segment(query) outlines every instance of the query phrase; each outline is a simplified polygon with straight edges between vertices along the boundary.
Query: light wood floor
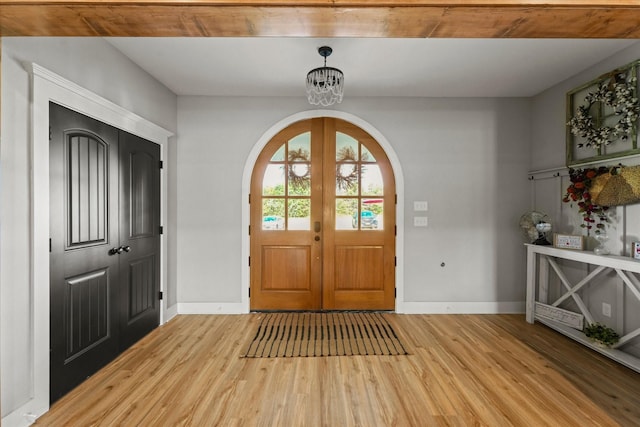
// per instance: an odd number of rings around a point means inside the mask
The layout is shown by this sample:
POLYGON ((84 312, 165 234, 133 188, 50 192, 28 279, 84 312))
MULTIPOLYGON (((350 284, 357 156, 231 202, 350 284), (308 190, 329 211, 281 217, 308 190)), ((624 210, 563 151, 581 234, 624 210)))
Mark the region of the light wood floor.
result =
POLYGON ((239 357, 252 336, 262 314, 205 316, 201 315, 179 316, 155 331, 54 405, 36 424, 50 426, 431 426, 627 426, 640 425, 640 374, 619 365, 539 324, 529 326, 521 315, 387 315, 408 348, 411 356, 365 356, 306 358, 244 359, 239 357))

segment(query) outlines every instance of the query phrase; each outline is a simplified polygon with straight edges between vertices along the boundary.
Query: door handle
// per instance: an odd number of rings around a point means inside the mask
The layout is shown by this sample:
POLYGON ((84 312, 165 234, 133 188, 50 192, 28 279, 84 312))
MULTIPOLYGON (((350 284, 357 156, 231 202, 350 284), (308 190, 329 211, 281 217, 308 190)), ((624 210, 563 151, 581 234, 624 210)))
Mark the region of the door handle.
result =
POLYGON ((121 246, 117 248, 111 248, 108 253, 110 255, 117 255, 121 254, 123 252, 130 252, 131 248, 131 247, 127 245, 128 246, 121 246))
POLYGON ((314 224, 314 230, 317 234, 318 233, 321 231, 321 223, 318 221, 317 220, 314 224))

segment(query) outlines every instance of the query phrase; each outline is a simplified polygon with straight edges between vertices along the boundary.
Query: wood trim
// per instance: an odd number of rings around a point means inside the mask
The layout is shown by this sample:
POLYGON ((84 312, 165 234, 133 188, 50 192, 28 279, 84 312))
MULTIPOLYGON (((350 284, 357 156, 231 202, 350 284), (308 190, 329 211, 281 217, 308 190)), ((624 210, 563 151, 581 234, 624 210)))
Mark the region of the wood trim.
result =
POLYGON ((407 0, 301 0, 261 0, 218 1, 204 0, 166 1, 156 0, 114 1, 106 0, 4 0, 0 9, 0 36, 114 36, 217 37, 269 36, 310 37, 408 37, 541 38, 555 37, 566 38, 640 38, 640 4, 634 0, 563 0, 550 3, 516 0, 462 0, 443 2, 428 0, 411 1, 407 0))
POLYGON ((39 6, 54 5, 82 5, 105 6, 140 5, 159 5, 172 6, 185 5, 220 6, 241 5, 261 7, 290 6, 332 6, 359 7, 402 6, 406 7, 427 6, 447 7, 476 6, 516 6, 540 8, 573 7, 598 7, 605 8, 619 6, 639 6, 637 0, 555 0, 551 1, 527 0, 450 0, 446 1, 438 0, 113 0, 4 0, 0 2, 4 5, 35 5, 39 6))

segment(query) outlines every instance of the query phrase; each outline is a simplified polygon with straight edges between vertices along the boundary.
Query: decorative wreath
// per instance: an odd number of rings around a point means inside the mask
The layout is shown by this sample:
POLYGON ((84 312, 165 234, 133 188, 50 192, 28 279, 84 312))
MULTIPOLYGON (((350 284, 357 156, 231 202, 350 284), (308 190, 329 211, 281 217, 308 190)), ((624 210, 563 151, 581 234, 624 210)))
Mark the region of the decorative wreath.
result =
POLYGON ((626 140, 633 131, 635 123, 639 117, 640 106, 635 95, 636 77, 627 79, 626 72, 617 72, 609 79, 602 81, 596 90, 588 93, 585 97, 586 105, 579 106, 576 111, 576 115, 571 118, 568 124, 573 135, 584 138, 586 142, 577 143, 577 147, 591 147, 597 150, 604 145, 608 145, 619 139, 626 140), (595 121, 590 112, 593 105, 600 102, 612 108, 615 115, 620 116, 619 121, 612 126, 604 126, 596 127, 595 121))
MULTIPOLYGON (((357 155, 355 151, 352 147, 344 147, 337 152, 336 174, 336 185, 339 189, 347 191, 357 185, 361 167, 357 161, 357 155), (342 166, 347 166, 351 167, 348 174, 344 174, 345 170, 342 166)), ((362 160, 366 162, 366 153, 363 153, 362 160)))
POLYGON ((310 153, 302 148, 301 148, 297 150, 290 150, 288 154, 288 176, 290 184, 297 190, 305 190, 309 188, 310 184, 310 163, 309 165, 310 153), (300 167, 307 167, 301 170, 305 173, 300 173, 301 171, 300 167))

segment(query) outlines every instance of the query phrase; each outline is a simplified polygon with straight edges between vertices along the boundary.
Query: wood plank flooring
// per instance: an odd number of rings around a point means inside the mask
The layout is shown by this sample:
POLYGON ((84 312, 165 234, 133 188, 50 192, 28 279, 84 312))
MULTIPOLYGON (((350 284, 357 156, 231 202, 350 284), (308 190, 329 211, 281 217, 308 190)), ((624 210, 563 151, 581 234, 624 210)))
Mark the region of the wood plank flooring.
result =
POLYGON ((303 358, 250 359, 240 357, 263 315, 256 313, 244 315, 180 315, 153 332, 113 362, 56 403, 36 424, 43 426, 585 426, 640 426, 640 374, 613 362, 540 324, 528 325, 522 315, 408 315, 386 314, 411 354, 407 356, 358 356, 303 358))

